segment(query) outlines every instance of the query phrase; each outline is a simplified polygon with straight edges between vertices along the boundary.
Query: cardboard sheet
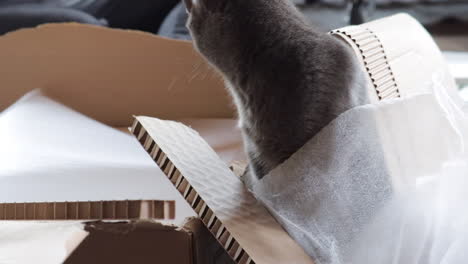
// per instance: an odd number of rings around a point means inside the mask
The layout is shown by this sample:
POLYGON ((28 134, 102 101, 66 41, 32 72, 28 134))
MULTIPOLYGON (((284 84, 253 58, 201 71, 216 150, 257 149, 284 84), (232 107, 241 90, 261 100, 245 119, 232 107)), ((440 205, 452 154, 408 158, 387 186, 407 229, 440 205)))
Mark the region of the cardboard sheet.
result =
POLYGON ((145 117, 137 117, 132 130, 140 142, 181 194, 192 207, 211 232, 224 247, 236 263, 260 263, 264 264, 277 263, 313 263, 309 256, 291 238, 262 205, 260 205, 239 179, 196 132, 180 123, 145 117))
POLYGON ((25 29, 0 36, 0 87, 1 91, 0 102, 0 112, 26 93, 34 89, 41 88, 45 94, 86 115, 113 127, 129 127, 132 122, 132 115, 147 115, 170 119, 185 118, 232 118, 234 114, 232 104, 219 75, 209 66, 193 48, 190 42, 166 39, 151 34, 135 31, 112 29, 88 25, 72 24, 50 24, 31 29, 25 29))
POLYGON ((161 171, 146 154, 132 136, 110 128, 73 111, 37 93, 27 95, 27 96, 0 115, 0 195, 0 203, 91 201, 128 200, 157 200, 176 201, 176 223, 181 223, 186 217, 195 216, 193 210, 187 205, 161 171))
POLYGON ((238 163, 242 164, 247 162, 247 157, 244 150, 242 137, 240 129, 238 126, 238 121, 234 119, 222 119, 205 118, 201 119, 184 119, 176 120, 198 132, 203 139, 207 142, 226 164, 231 165, 234 163, 238 163))

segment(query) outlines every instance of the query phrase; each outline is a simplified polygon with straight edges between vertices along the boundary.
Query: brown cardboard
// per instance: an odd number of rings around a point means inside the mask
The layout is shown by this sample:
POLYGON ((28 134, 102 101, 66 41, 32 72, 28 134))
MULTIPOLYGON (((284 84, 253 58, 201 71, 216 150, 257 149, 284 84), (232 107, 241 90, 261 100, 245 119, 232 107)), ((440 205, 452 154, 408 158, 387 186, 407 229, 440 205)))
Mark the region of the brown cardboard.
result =
MULTIPOLYGON (((20 30, 0 37, 0 112, 29 90, 40 88, 47 95, 85 114, 114 127, 130 127, 132 114, 142 114, 160 116, 171 119, 184 118, 184 122, 212 139, 207 139, 228 163, 234 159, 245 159, 239 131, 231 130, 237 125, 234 120, 223 121, 214 127, 201 120, 188 118, 233 118, 232 104, 217 73, 209 68, 188 42, 170 40, 140 32, 102 28, 75 24, 50 24, 31 29, 20 30), (216 138, 218 133, 224 133, 223 140, 216 138), (228 130, 229 139, 224 134, 228 130)), ((120 223, 118 229, 131 229, 129 236, 113 233, 115 225, 110 223, 88 224, 86 229, 89 233, 84 240, 82 234, 66 247, 75 248, 66 263, 146 263, 143 261, 163 263, 214 263, 218 258, 233 262, 198 219, 191 219, 184 228, 168 227, 158 223, 139 222, 120 223)), ((7 218, 45 220, 62 220, 60 210, 67 208, 67 220, 85 220, 89 218, 104 219, 93 215, 96 202, 71 202, 66 204, 60 203, 11 204, 3 205, 3 216, 7 218), (33 214, 23 212, 32 208, 33 214), (78 209, 78 214, 68 214, 78 209)))
POLYGON ((1 252, 2 260, 7 260, 16 263, 168 263, 215 264, 232 264, 229 256, 223 258, 223 250, 214 240, 198 218, 188 219, 186 224, 181 227, 159 223, 153 220, 144 220, 113 222, 96 221, 84 223, 77 221, 0 221, 2 236, 0 240, 3 246, 1 252))
POLYGON ((228 264, 234 263, 224 250, 204 226, 200 219, 190 217, 181 228, 165 225, 152 221, 136 221, 112 223, 100 222, 89 222, 84 224, 84 228, 88 233, 85 237, 79 232, 69 240, 68 246, 70 254, 64 263, 155 263, 228 264))
MULTIPOLYGON (((132 114, 145 113, 171 118, 184 117, 233 117, 233 112, 219 76, 207 66, 188 42, 175 41, 140 32, 108 29, 76 24, 55 24, 14 32, 0 37, 0 112, 31 89, 41 88, 45 94, 83 113, 112 126, 125 127, 131 126, 132 114)), ((113 223, 87 224, 89 235, 84 238, 81 232, 76 239, 65 246, 71 250, 77 246, 66 263, 197 263, 194 258, 192 233, 198 231, 194 226, 191 230, 168 226, 155 222, 137 222, 119 223, 119 230, 127 228, 128 234, 115 232, 113 223)), ((133 201, 125 206, 126 201, 103 202, 89 202, 8 204, 0 205, 1 218, 45 220, 62 220, 63 212, 67 209, 66 220, 107 219, 133 218, 133 201), (104 208, 106 203, 115 204, 115 214, 106 214, 104 208)), ((174 215, 174 202, 165 201, 162 212, 159 202, 154 203, 157 210, 147 209, 147 217, 141 208, 142 218, 154 217, 162 220, 170 220, 174 215)), ((27 234, 17 234, 27 245, 29 238, 27 234)), ((36 228, 34 220, 25 224, 36 228)), ((8 221, 4 226, 14 222, 8 221)))
POLYGON ((236 263, 314 263, 299 245, 295 242, 269 213, 253 196, 246 188, 241 181, 216 154, 206 142, 196 132, 180 123, 145 117, 137 117, 131 131, 185 199, 189 203, 212 234, 236 263))
POLYGON ((167 226, 154 222, 127 222, 115 223, 93 222, 86 224, 85 229, 89 234, 69 256, 64 263, 69 264, 98 263, 109 263, 118 264, 137 263, 142 264, 151 263, 161 263, 194 264, 193 256, 192 233, 186 230, 177 228, 173 226, 167 226))
POLYGON ((154 201, 123 201, 69 202, 43 203, 6 203, 0 204, 0 220, 82 220, 93 219, 97 220, 150 219, 156 219, 165 220, 174 219, 175 215, 175 201, 154 201))
POLYGON ((27 92, 40 87, 45 94, 82 113, 114 127, 130 127, 133 114, 155 116, 168 119, 197 117, 224 118, 233 117, 232 104, 218 74, 208 66, 193 48, 190 42, 171 40, 141 32, 113 29, 71 23, 73 24, 50 24, 31 29, 25 29, 10 33, 0 37, 0 77, 1 83, 0 112, 27 92))
MULTIPOLYGON (((197 129, 224 158, 226 165, 234 160, 245 160, 240 133, 235 127, 232 104, 217 73, 207 66, 189 42, 170 40, 140 32, 102 28, 75 24, 51 24, 32 29, 21 30, 0 37, 0 112, 21 96, 32 89, 41 88, 45 94, 85 114, 114 127, 127 127, 131 125, 132 114, 145 114, 173 119, 184 118, 183 122, 197 129), (214 126, 198 118, 230 118, 214 126)), ((143 232, 129 232, 129 237, 112 233, 113 224, 103 222, 100 229, 87 225, 88 235, 83 242, 82 234, 69 244, 78 245, 66 263, 145 263, 144 261, 167 263, 215 263, 231 263, 232 261, 204 226, 199 219, 191 219, 184 228, 168 227, 158 223, 142 224, 138 221, 121 225, 143 232)), ((29 214, 24 212, 23 207, 34 208, 32 218, 44 220, 58 219, 57 212, 51 214, 54 203, 36 203, 32 204, 10 204, 5 206, 10 218, 20 218, 29 214)), ((67 220, 82 220, 92 213, 88 209, 93 207, 90 202, 73 202, 65 205, 75 208, 87 208, 83 212, 68 216, 67 220)), ((60 207, 62 203, 55 203, 55 208, 60 207)), ((24 236, 25 243, 29 237, 24 236)))

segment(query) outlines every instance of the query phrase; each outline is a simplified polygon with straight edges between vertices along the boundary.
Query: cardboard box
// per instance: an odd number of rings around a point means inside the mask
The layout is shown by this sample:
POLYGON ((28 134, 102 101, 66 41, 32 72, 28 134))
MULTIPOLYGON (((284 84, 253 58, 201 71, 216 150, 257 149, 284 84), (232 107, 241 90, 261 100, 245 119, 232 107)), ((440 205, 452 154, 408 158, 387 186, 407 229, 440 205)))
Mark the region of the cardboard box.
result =
MULTIPOLYGON (((0 112, 28 92, 39 87, 44 94, 80 112, 108 125, 124 130, 131 126, 133 114, 141 114, 181 120, 186 124, 195 127, 228 164, 232 161, 245 159, 240 133, 235 128, 234 111, 228 95, 218 74, 208 66, 192 47, 191 43, 166 39, 142 32, 111 29, 79 24, 51 24, 32 29, 23 29, 0 37, 0 112)), ((162 263, 231 263, 232 261, 198 219, 190 219, 184 224, 172 221, 167 216, 164 221, 106 222, 76 223, 81 227, 64 241, 58 238, 46 238, 50 225, 55 230, 71 222, 1 222, 0 229, 13 232, 11 237, 18 237, 23 245, 33 244, 29 253, 19 252, 9 252, 20 259, 31 257, 25 263, 30 263, 32 259, 39 261, 47 255, 54 255, 54 250, 60 251, 62 247, 54 248, 55 244, 74 244, 68 247, 70 255, 65 263, 82 263, 93 262, 98 259, 105 263, 143 263, 158 260, 162 263), (41 236, 22 232, 29 229, 42 230, 41 236), (17 233, 14 226, 18 224, 23 225, 17 233)), ((105 218, 103 213, 95 217, 90 211, 102 202, 45 203, 38 201, 34 203, 3 204, 3 218, 19 218, 53 220, 67 208, 68 213, 80 211, 68 219, 105 218)), ((188 217, 194 213, 187 212, 188 217)), ((127 217, 111 217, 118 219, 127 217)))
POLYGON ((89 233, 67 259, 64 263, 89 263, 91 260, 96 263, 171 263, 192 264, 194 256, 193 251, 192 233, 188 230, 182 229, 153 222, 122 222, 118 223, 90 222, 83 227, 89 233))
POLYGON ((132 115, 141 115, 156 116, 166 119, 191 118, 232 118, 234 114, 233 107, 219 74, 209 67, 193 48, 190 42, 165 39, 151 34, 137 31, 120 30, 72 23, 73 24, 50 24, 31 29, 25 29, 10 33, 0 37, 0 75, 1 83, 0 112, 29 91, 40 87, 46 95, 88 116, 113 127, 129 127, 132 123, 132 115))
POLYGON ((155 222, 122 222, 118 223, 90 222, 85 224, 85 229, 89 234, 68 257, 64 263, 69 264, 77 264, 93 262, 94 263, 113 263, 117 264, 136 263, 142 264, 149 263, 205 264, 224 263, 232 263, 232 261, 222 248, 218 247, 216 243, 204 227, 200 220, 194 218, 187 220, 183 227, 168 226, 155 222))

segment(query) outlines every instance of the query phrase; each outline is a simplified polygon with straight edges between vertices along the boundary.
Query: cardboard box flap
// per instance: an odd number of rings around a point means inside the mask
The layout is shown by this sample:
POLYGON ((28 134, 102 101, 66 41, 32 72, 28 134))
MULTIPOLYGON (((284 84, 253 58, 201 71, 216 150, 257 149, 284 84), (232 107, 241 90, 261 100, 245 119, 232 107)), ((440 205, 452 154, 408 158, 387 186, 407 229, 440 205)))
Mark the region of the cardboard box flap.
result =
POLYGON ((41 87, 45 94, 86 115, 115 127, 130 127, 133 114, 156 116, 171 119, 193 117, 229 118, 233 116, 233 109, 220 77, 193 48, 190 42, 172 40, 141 32, 114 29, 71 23, 73 24, 50 24, 31 29, 25 29, 0 36, 0 87, 2 94, 0 101, 0 112, 30 90, 41 87))
POLYGON ((132 131, 146 150, 161 168, 184 198, 194 209, 203 222, 236 263, 261 263, 265 264, 278 263, 313 263, 309 256, 303 250, 284 230, 261 204, 248 191, 243 184, 200 136, 196 132, 180 123, 145 117, 137 117, 132 131))

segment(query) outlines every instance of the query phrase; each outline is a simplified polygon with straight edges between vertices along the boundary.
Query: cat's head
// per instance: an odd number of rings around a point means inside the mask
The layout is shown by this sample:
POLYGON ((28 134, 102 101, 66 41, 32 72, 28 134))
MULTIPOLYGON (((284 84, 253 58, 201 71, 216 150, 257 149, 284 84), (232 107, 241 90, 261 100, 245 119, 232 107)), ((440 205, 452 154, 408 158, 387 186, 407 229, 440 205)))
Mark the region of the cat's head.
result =
POLYGON ((184 1, 189 18, 187 22, 187 26, 194 41, 196 48, 206 57, 212 62, 216 64, 216 59, 222 54, 227 52, 233 47, 235 40, 238 35, 235 31, 239 29, 236 23, 238 20, 238 5, 245 0, 184 0, 184 1))
POLYGON ((279 23, 286 19, 297 19, 297 11, 290 0, 184 0, 187 12, 189 16, 187 23, 189 29, 195 45, 199 52, 203 55, 213 64, 223 71, 227 65, 237 61, 247 53, 247 51, 260 42, 271 37, 271 32, 278 32, 277 28, 279 23))

